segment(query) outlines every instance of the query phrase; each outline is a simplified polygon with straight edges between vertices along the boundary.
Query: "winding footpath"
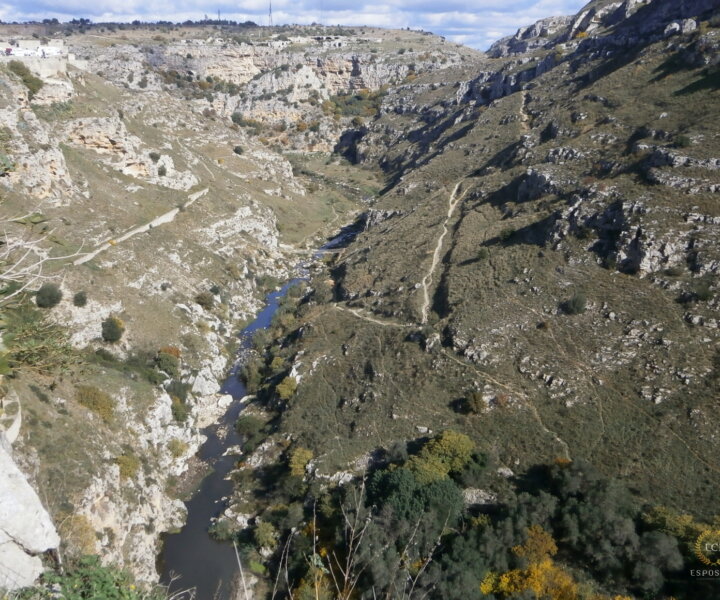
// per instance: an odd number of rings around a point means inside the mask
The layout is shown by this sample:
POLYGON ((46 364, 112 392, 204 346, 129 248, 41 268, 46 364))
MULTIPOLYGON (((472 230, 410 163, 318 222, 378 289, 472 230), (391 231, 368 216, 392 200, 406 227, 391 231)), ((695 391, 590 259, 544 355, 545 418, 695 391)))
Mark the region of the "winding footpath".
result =
POLYGON ((190 195, 188 201, 182 205, 171 210, 159 216, 147 223, 131 229, 121 236, 115 239, 109 239, 102 243, 92 251, 77 258, 72 265, 80 265, 88 262, 104 251, 139 234, 144 233, 160 225, 173 222, 179 212, 188 208, 197 200, 206 194, 209 190, 207 188, 199 192, 190 195))
POLYGON ((438 240, 433 254, 433 258, 429 269, 421 283, 423 290, 423 303, 421 307, 421 324, 427 324, 430 303, 430 288, 433 278, 433 274, 440 260, 440 255, 444 240, 448 230, 448 223, 453 214, 454 210, 465 193, 458 195, 459 190, 462 182, 458 182, 455 186, 449 198, 449 203, 447 215, 443 225, 443 231, 438 240))
POLYGON ((357 309, 342 306, 338 304, 334 304, 333 307, 342 312, 349 313, 362 320, 385 327, 408 328, 414 328, 416 325, 410 324, 397 323, 387 320, 381 320, 365 315, 357 309))

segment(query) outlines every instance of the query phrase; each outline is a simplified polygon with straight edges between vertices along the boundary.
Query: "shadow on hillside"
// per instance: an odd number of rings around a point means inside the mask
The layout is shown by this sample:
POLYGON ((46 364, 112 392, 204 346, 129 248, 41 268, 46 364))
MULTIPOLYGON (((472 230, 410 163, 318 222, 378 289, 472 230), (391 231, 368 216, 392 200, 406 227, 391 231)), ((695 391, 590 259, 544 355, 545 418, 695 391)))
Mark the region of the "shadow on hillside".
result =
POLYGON ((509 228, 502 231, 499 235, 484 241, 483 246, 488 247, 496 246, 509 247, 523 245, 532 245, 541 247, 545 247, 551 231, 559 217, 558 212, 554 212, 542 219, 518 229, 513 229, 509 228))
POLYGON ((701 91, 715 91, 720 89, 720 67, 705 69, 701 74, 701 78, 679 90, 675 91, 673 95, 680 96, 692 94, 701 91))

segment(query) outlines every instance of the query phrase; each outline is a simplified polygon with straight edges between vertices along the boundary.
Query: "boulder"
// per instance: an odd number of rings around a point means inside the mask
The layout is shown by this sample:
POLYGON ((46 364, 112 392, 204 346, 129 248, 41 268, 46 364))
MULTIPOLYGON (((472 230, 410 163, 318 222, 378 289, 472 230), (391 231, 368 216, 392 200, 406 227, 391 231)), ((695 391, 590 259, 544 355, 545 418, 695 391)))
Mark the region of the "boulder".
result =
POLYGON ((42 571, 42 564, 39 558, 33 556, 58 547, 60 539, 49 515, 37 495, 15 463, 5 446, 0 443, 0 588, 15 589, 31 584, 42 571))
POLYGON ((211 369, 207 367, 205 367, 199 371, 192 385, 192 392, 197 395, 202 396, 206 396, 214 394, 218 392, 220 387, 216 378, 211 369))
POLYGON ((0 589, 7 590, 13 590, 31 586, 43 571, 42 561, 38 557, 29 555, 15 542, 0 530, 0 589))

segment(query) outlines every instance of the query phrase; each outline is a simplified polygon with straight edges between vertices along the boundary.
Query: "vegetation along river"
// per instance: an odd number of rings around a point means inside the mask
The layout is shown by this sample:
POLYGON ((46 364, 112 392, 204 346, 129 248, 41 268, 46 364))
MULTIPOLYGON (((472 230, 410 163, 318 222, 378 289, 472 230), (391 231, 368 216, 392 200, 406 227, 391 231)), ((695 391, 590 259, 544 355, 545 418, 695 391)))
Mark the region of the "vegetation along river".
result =
MULTIPOLYGON (((243 440, 236 431, 234 425, 244 406, 240 401, 248 392, 238 374, 239 365, 236 365, 222 386, 221 393, 231 395, 234 401, 219 422, 209 427, 204 432, 208 439, 199 450, 198 457, 212 467, 212 472, 205 478, 191 499, 186 502, 188 520, 180 532, 165 536, 162 553, 159 559, 162 583, 171 586, 169 590, 175 600, 229 600, 236 597, 239 573, 235 550, 232 544, 215 540, 209 535, 208 530, 212 522, 224 509, 224 499, 233 492, 233 483, 228 477, 239 457, 233 453, 226 453, 229 448, 239 447, 243 440), (178 594, 182 590, 189 590, 185 593, 178 594)), ((266 306, 240 334, 240 356, 252 346, 253 335, 258 331, 269 327, 282 299, 291 287, 305 280, 300 277, 288 281, 281 289, 268 294, 266 306)), ((348 227, 321 248, 315 255, 316 260, 328 251, 348 243, 357 232, 356 228, 348 227)))

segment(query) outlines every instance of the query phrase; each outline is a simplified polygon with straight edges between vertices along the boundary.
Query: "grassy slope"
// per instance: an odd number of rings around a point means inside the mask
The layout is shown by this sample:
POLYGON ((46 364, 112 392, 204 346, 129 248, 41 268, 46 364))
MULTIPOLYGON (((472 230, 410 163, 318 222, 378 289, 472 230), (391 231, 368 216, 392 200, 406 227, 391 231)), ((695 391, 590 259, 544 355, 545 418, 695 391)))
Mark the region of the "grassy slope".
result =
MULTIPOLYGON (((557 250, 550 239, 553 222, 577 191, 603 209, 617 199, 642 201, 649 211, 636 222, 659 237, 669 232, 684 241, 692 228, 683 217, 690 211, 719 216, 713 194, 693 194, 650 184, 635 170, 615 175, 598 174, 597 163, 604 159, 631 165, 644 157, 625 153, 628 140, 641 125, 693 137, 699 142, 677 152, 701 158, 720 155, 717 127, 718 92, 696 85, 704 78, 700 69, 677 69, 663 77, 669 56, 657 44, 625 64, 581 63, 573 74, 564 64, 537 80, 527 99, 519 92, 475 111, 465 122, 454 123, 462 108, 451 107, 443 116, 447 127, 433 147, 412 159, 419 131, 430 132, 438 123, 423 127, 390 113, 381 120, 385 131, 405 132, 385 155, 416 167, 382 197, 376 207, 404 212, 362 236, 338 257, 333 270, 339 290, 363 314, 384 322, 386 326, 360 319, 328 302, 312 313, 292 351, 302 349, 300 373, 307 372, 282 419, 282 430, 297 435, 321 455, 320 469, 329 472, 392 440, 418 438, 422 427, 437 431, 450 426, 468 432, 497 463, 517 469, 565 455, 589 459, 607 473, 624 478, 646 499, 705 516, 715 512, 720 469, 716 460, 718 423, 712 414, 717 390, 708 375, 712 370, 717 330, 695 328, 685 320, 688 306, 675 302, 680 291, 691 289, 698 279, 686 268, 672 278, 659 271, 643 278, 603 267, 596 253, 588 251, 594 240, 569 236, 557 250), (437 331, 446 345, 427 352, 407 335, 418 330, 421 289, 413 289, 426 272, 445 217, 450 189, 460 180, 466 194, 451 219, 434 280, 434 316, 422 335, 437 331), (518 202, 517 189, 529 165, 556 173, 561 191, 518 202), (457 414, 454 402, 478 389, 487 393, 489 409, 480 415, 457 414), (556 145, 580 149, 586 156, 562 165, 547 164, 544 157, 556 145), (557 308, 578 289, 588 296, 588 312, 570 317, 557 308), (538 144, 541 131, 552 121, 572 134, 538 144), (473 362, 450 347, 464 347, 463 339, 486 352, 473 362), (665 392, 657 405, 641 394, 646 387, 665 392), (525 155, 519 152, 524 134, 536 141, 525 155), (581 77, 592 70, 603 77, 588 85, 581 77), (604 104, 588 97, 593 94, 610 100, 604 104)), ((689 306, 693 314, 716 315, 716 301, 689 306)), ((711 263, 717 246, 703 243, 704 261, 711 263)), ((432 92, 420 91, 417 104, 432 105, 432 92)), ((702 229, 694 234, 705 240, 713 233, 702 229)), ((672 148, 672 141, 650 142, 672 148)), ((709 170, 702 176, 717 181, 709 170)))

